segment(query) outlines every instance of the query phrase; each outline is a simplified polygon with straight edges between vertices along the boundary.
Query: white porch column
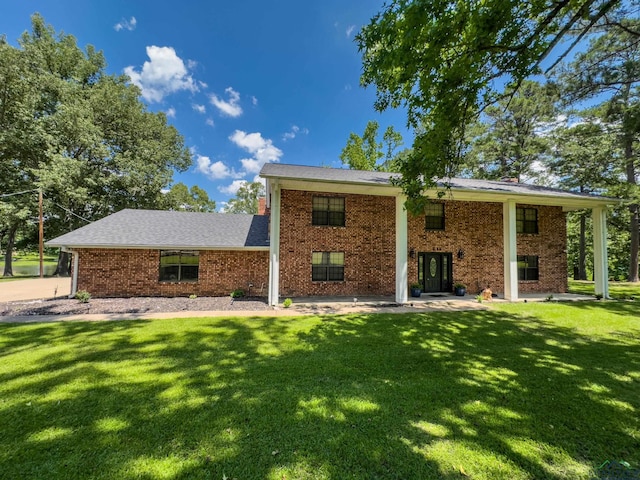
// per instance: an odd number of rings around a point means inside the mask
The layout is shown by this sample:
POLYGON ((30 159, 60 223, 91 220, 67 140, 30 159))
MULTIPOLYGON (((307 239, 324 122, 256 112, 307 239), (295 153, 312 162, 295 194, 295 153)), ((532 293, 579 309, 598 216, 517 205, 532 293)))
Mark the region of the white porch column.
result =
POLYGON ((279 302, 279 260, 280 238, 280 220, 281 194, 280 185, 276 182, 271 183, 270 220, 270 234, 269 287, 268 303, 272 306, 277 306, 279 302))
POLYGON ((78 277, 79 261, 79 250, 72 251, 71 252, 73 260, 73 270, 71 288, 69 298, 74 298, 77 292, 78 277))
POLYGON ((609 298, 608 269, 607 240, 607 234, 606 211, 605 207, 597 207, 592 209, 593 229, 594 265, 595 295, 603 295, 603 298, 609 298))
POLYGON ((408 267, 407 250, 408 236, 407 213, 405 206, 406 197, 403 194, 396 196, 396 212, 395 217, 396 223, 395 227, 396 233, 396 287, 395 289, 396 303, 402 304, 407 302, 408 298, 408 267))
POLYGON ((514 200, 508 200, 503 205, 503 232, 504 254, 504 298, 509 301, 516 301, 518 298, 518 282, 517 259, 517 245, 516 222, 516 204, 514 200))

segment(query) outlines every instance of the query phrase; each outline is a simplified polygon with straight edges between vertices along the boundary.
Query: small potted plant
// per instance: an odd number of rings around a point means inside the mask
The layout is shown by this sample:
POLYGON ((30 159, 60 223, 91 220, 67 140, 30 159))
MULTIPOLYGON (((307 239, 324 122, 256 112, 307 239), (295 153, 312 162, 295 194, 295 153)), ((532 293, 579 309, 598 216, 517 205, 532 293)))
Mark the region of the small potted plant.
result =
POLYGON ((464 283, 458 282, 457 281, 454 285, 454 291, 456 296, 465 296, 467 287, 464 283))
POLYGON ((410 285, 411 292, 411 296, 417 298, 421 296, 422 292, 422 285, 419 283, 414 283, 410 285))

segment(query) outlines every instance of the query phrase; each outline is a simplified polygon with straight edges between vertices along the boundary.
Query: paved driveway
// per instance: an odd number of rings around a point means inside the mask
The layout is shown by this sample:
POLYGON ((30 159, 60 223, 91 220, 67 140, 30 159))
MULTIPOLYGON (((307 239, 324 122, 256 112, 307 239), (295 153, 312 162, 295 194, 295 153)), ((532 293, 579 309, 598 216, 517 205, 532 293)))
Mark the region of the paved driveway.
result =
POLYGON ((0 302, 23 300, 31 300, 67 296, 70 294, 71 278, 67 277, 52 277, 41 279, 31 279, 0 282, 0 302))

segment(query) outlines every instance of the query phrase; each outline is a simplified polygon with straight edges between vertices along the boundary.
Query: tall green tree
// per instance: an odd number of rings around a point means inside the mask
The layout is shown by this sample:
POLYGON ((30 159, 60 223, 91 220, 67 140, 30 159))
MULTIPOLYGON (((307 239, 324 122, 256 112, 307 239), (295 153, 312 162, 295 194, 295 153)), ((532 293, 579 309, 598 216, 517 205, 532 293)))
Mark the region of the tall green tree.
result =
POLYGON ((487 107, 479 120, 469 128, 470 147, 466 155, 463 167, 469 175, 475 178, 498 179, 505 177, 516 178, 520 181, 526 178, 533 179, 542 174, 542 160, 549 150, 549 145, 547 131, 551 122, 555 119, 557 95, 549 85, 542 85, 533 81, 525 80, 518 91, 510 98, 503 98, 494 105, 487 107))
POLYGON ((375 171, 394 171, 395 165, 395 160, 399 154, 398 150, 403 144, 403 139, 401 134, 395 130, 392 126, 388 126, 383 135, 382 141, 378 141, 379 124, 375 121, 369 121, 366 126, 362 136, 352 132, 349 137, 346 144, 341 153, 340 158, 343 164, 348 165, 351 169, 375 171))
POLYGON ((259 198, 265 195, 265 190, 264 185, 260 182, 244 182, 237 191, 235 197, 229 200, 225 208, 225 213, 240 214, 258 214, 258 208, 259 198))
POLYGON ((408 126, 416 131, 412 154, 399 165, 403 177, 399 183, 409 198, 408 206, 420 211, 425 200, 421 194, 435 179, 454 175, 457 171, 465 141, 466 126, 484 109, 498 100, 499 94, 494 85, 507 84, 506 95, 511 95, 526 78, 541 71, 540 65, 553 49, 571 32, 587 32, 622 3, 615 0, 564 0, 560 2, 496 0, 475 1, 391 0, 356 36, 363 63, 362 86, 375 85, 377 91, 376 110, 405 107, 408 126))
POLYGON ((582 101, 595 98, 601 101, 599 109, 603 121, 615 126, 616 130, 615 134, 622 154, 620 160, 624 171, 625 187, 620 193, 630 200, 629 205, 630 259, 628 281, 639 282, 638 270, 640 243, 640 189, 638 185, 640 174, 640 74, 640 51, 637 46, 640 41, 640 19, 623 18, 618 23, 606 28, 601 35, 591 41, 587 50, 578 54, 575 59, 561 74, 560 78, 571 101, 582 101))
MULTIPOLYGON (((585 193, 607 193, 618 181, 621 172, 619 166, 619 156, 615 136, 611 132, 609 126, 596 117, 583 115, 581 119, 573 124, 554 129, 549 138, 552 145, 552 151, 547 163, 548 172, 555 184, 565 189, 585 193)), ((568 218, 568 253, 569 265, 574 271, 574 278, 578 280, 587 280, 589 271, 593 267, 589 264, 591 243, 589 233, 590 215, 588 211, 571 212, 568 218)), ((615 237, 626 234, 610 228, 615 237)), ((617 262, 610 262, 613 271, 618 269, 617 262)))
MULTIPOLYGON (((179 133, 167 124, 166 115, 148 112, 141 100, 139 89, 131 84, 127 77, 106 75, 104 56, 89 45, 84 51, 78 47, 73 36, 57 32, 37 14, 32 17, 32 30, 22 35, 17 48, 0 41, 0 121, 3 132, 0 137, 0 158, 4 175, 0 186, 7 192, 37 188, 43 189, 47 214, 46 236, 50 238, 126 207, 160 208, 164 202, 162 191, 171 183, 173 172, 185 170, 191 163, 191 156, 179 133)), ((11 225, 8 231, 13 240, 27 217, 36 215, 30 203, 28 213, 21 196, 16 196, 3 203, 3 224, 11 225)), ((68 261, 61 255, 60 266, 68 265, 68 261)))
POLYGON ((172 186, 170 190, 165 196, 167 208, 180 211, 205 212, 215 212, 216 208, 216 204, 214 200, 210 200, 207 192, 196 185, 190 188, 181 182, 172 186))

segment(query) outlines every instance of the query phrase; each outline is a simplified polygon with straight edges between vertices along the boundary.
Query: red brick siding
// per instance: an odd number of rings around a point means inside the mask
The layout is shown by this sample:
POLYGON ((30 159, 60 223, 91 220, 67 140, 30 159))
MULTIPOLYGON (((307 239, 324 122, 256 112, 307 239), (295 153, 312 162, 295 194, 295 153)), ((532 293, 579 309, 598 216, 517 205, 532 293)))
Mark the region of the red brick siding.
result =
POLYGON ((568 283, 566 247, 566 217, 561 207, 525 205, 517 205, 524 207, 538 208, 538 234, 518 234, 517 249, 517 255, 534 255, 539 257, 539 281, 519 282, 519 291, 523 293, 541 293, 545 292, 564 293, 568 290, 568 283))
POLYGON ((235 289, 241 288, 247 291, 249 282, 255 286, 250 290, 252 295, 266 295, 268 291, 268 251, 200 251, 199 274, 199 282, 185 282, 177 283, 159 282, 159 250, 127 249, 84 249, 79 251, 78 290, 88 290, 94 297, 139 296, 185 296, 193 294, 200 296, 225 296, 235 289))
MULTIPOLYGON (((345 195, 346 227, 311 226, 311 218, 313 193, 283 190, 281 206, 280 290, 281 296, 328 295, 391 295, 395 289, 395 198, 361 195, 345 195), (311 282, 311 255, 312 251, 345 251, 345 282, 311 282)), ((488 285, 496 293, 504 290, 503 249, 503 205, 499 203, 446 201, 445 210, 445 231, 425 231, 424 216, 408 216, 408 249, 414 248, 415 252, 449 252, 453 258, 453 279, 468 284, 470 292, 477 292, 488 285), (456 257, 460 248, 465 252, 463 260, 456 257)), ((539 233, 535 235, 518 234, 517 247, 519 255, 537 255, 539 259, 539 281, 518 283, 520 292, 563 292, 567 291, 566 268, 566 223, 561 207, 539 207, 539 233)), ((409 285, 417 280, 418 258, 409 258, 408 277, 409 285)))
POLYGON ((391 197, 346 194, 337 196, 345 196, 345 227, 312 226, 312 197, 317 194, 301 191, 281 190, 280 260, 280 294, 285 297, 335 295, 393 295, 395 290, 395 199, 391 197), (345 265, 344 282, 312 282, 311 277, 312 273, 311 260, 313 251, 344 251, 345 265))
MULTIPOLYGON (((453 280, 467 285, 470 292, 475 293, 488 286, 495 292, 504 292, 503 205, 498 203, 445 201, 445 231, 425 231, 425 216, 408 216, 408 248, 414 248, 416 252, 439 252, 452 253, 453 261, 453 280), (461 248, 464 252, 464 259, 458 259, 457 253, 461 248)), ((535 255, 539 257, 539 281, 519 282, 519 291, 523 293, 532 292, 551 292, 562 293, 567 291, 566 228, 565 217, 561 207, 533 206, 538 209, 539 226, 539 234, 517 234, 517 255, 535 255)), ((409 285, 418 279, 418 262, 417 254, 415 259, 409 258, 408 275, 409 285)))
MULTIPOLYGON (((495 291, 502 291, 504 282, 503 267, 503 231, 502 204, 493 203, 446 201, 445 206, 445 231, 425 231, 425 217, 408 214, 408 248, 414 248, 416 252, 435 252, 452 253, 453 267, 453 281, 466 284, 470 292, 479 291, 489 285, 495 291), (461 248, 464 252, 464 259, 458 259, 457 253, 461 248)), ((409 284, 416 282, 418 278, 418 259, 417 253, 415 258, 409 258, 408 275, 409 284)))

